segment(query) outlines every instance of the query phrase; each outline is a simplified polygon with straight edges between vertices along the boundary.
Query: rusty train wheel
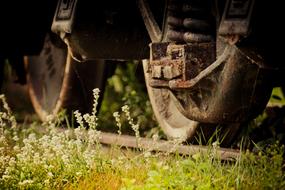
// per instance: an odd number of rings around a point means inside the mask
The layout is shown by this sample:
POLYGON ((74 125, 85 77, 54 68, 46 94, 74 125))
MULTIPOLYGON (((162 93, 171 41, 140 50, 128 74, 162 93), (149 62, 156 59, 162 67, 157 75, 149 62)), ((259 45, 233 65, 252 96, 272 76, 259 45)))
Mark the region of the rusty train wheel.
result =
POLYGON ((45 121, 50 114, 56 115, 61 109, 66 109, 69 113, 75 110, 79 110, 84 113, 90 111, 92 107, 92 89, 98 88, 103 92, 106 78, 107 67, 103 60, 91 61, 79 63, 72 59, 65 46, 60 47, 52 41, 51 36, 47 34, 43 49, 38 56, 29 56, 25 57, 25 63, 27 67, 27 81, 30 97, 34 108, 41 120, 45 121))
POLYGON ((150 101, 156 118, 161 128, 168 138, 173 139, 190 140, 191 143, 198 143, 194 141, 197 141, 202 136, 201 143, 205 144, 215 135, 219 135, 219 140, 223 140, 222 145, 225 146, 230 146, 234 140, 239 131, 240 125, 239 123, 235 124, 222 125, 216 124, 208 124, 195 121, 189 119, 182 114, 177 107, 174 102, 174 96, 169 89, 161 88, 153 88, 148 85, 149 81, 149 74, 147 70, 148 61, 144 59, 143 64, 144 72, 145 76, 145 80, 150 101))

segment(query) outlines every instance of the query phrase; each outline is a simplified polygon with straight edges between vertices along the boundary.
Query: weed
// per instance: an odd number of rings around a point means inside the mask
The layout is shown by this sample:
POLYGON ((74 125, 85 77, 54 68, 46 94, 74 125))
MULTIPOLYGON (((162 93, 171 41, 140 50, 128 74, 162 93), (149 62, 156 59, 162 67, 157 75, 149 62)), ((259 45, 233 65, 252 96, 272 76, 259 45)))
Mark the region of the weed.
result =
MULTIPOLYGON (((75 117, 79 126, 74 129, 68 129, 63 132, 59 132, 58 123, 59 119, 52 117, 43 125, 48 129, 46 133, 37 133, 33 130, 24 128, 17 125, 9 108, 5 101, 4 96, 0 96, 2 101, 0 135, 0 189, 120 189, 124 190, 139 189, 233 189, 285 189, 284 158, 284 147, 278 142, 272 145, 268 145, 265 149, 255 148, 259 151, 257 155, 250 152, 242 153, 240 158, 234 162, 223 162, 215 155, 220 148, 218 142, 210 142, 208 154, 197 153, 191 156, 185 156, 177 154, 169 154, 153 153, 151 149, 139 152, 125 150, 121 147, 114 147, 108 155, 97 141, 101 133, 97 129, 97 119, 95 110, 88 116, 82 116, 79 112, 75 112, 75 117)), ((130 108, 126 105, 122 111, 139 139, 138 125, 131 116, 130 108)), ((118 111, 114 115, 119 132, 121 125, 121 115, 118 111)), ((153 138, 154 145, 159 137, 154 134, 153 138)), ((96 96, 94 92, 94 107, 96 107, 96 96)))

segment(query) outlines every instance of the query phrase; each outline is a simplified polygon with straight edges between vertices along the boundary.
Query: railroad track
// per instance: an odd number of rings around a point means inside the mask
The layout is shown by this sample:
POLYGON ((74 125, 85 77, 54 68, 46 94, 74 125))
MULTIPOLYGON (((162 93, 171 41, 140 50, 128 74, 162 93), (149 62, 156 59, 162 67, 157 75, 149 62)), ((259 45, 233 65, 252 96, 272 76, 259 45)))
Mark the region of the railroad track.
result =
MULTIPOLYGON (((139 143, 136 137, 128 135, 120 135, 112 133, 102 132, 101 131, 99 139, 100 143, 106 145, 116 145, 124 147, 132 148, 136 148, 151 151, 177 153, 184 155, 193 155, 199 153, 205 154, 209 153, 209 146, 193 145, 183 145, 170 141, 162 140, 158 140, 154 141, 154 139, 141 137, 139 143)), ((215 157, 216 156, 223 160, 237 160, 240 156, 240 150, 235 149, 223 148, 217 148, 215 157)), ((30 108, 32 106, 29 103, 26 93, 26 89, 17 87, 20 85, 12 83, 8 83, 6 89, 6 93, 11 94, 21 94, 15 97, 26 97, 25 101, 24 99, 25 106, 30 108)), ((38 131, 46 132, 47 129, 44 127, 38 127, 38 131)), ((67 128, 57 128, 58 132, 63 132, 67 128)), ((15 104, 19 105, 23 104, 23 100, 21 98, 21 104, 15 104)))
MULTIPOLYGON (((124 147, 135 148, 152 151, 165 152, 172 153, 176 153, 184 155, 194 155, 198 153, 205 154, 209 153, 209 149, 210 150, 208 146, 196 145, 183 145, 175 143, 175 142, 163 140, 154 140, 150 138, 142 138, 142 137, 139 139, 134 136, 126 135, 121 135, 110 133, 102 132, 99 137, 99 141, 101 144, 110 145, 115 145, 124 147)), ((240 150, 235 149, 223 148, 218 148, 215 150, 215 154, 214 156, 219 158, 222 160, 236 160, 241 156, 240 154, 240 150)))
MULTIPOLYGON (((121 134, 121 135, 113 133, 105 132, 100 131, 98 138, 100 143, 104 145, 113 145, 128 148, 137 148, 138 150, 147 151, 171 153, 179 154, 184 155, 194 155, 198 153, 205 154, 209 154, 211 150, 209 146, 199 145, 184 145, 180 143, 174 141, 160 140, 155 140, 151 138, 143 137, 137 138, 134 136, 121 134)), ((222 160, 234 161, 240 158, 241 154, 239 149, 223 148, 219 147, 215 149, 215 153, 213 156, 222 160)), ((62 132, 66 130, 66 128, 56 128, 57 132, 62 132)), ((44 133, 46 132, 46 128, 42 127, 38 127, 39 130, 44 133)))

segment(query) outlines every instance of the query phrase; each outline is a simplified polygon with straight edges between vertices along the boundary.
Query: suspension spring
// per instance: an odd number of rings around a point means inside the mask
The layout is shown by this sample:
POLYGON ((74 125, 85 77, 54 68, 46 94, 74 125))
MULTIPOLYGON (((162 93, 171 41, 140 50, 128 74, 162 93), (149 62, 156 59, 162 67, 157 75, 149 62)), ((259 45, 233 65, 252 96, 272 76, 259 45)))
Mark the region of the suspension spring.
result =
POLYGON ((209 0, 169 0, 167 11, 166 29, 166 41, 173 41, 181 43, 191 43, 206 42, 210 42, 215 40, 215 21, 214 17, 211 13, 211 5, 209 0))

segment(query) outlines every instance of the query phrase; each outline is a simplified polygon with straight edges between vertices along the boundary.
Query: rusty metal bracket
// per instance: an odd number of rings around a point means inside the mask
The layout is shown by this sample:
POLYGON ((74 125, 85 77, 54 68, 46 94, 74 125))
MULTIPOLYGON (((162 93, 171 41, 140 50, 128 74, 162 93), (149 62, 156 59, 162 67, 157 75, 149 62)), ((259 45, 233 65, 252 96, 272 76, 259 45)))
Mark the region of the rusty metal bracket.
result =
POLYGON ((233 48, 227 47, 224 51, 222 55, 213 63, 210 65, 205 69, 200 72, 197 76, 190 80, 185 80, 177 79, 171 80, 169 81, 169 85, 170 89, 189 89, 193 88, 196 84, 209 75, 223 63, 225 62, 231 53, 233 48))
POLYGON ((235 45, 231 45, 223 38, 219 38, 217 42, 218 53, 218 59, 216 59, 215 43, 196 43, 186 44, 164 43, 154 43, 150 45, 151 49, 150 62, 148 67, 149 77, 149 85, 153 88, 162 88, 169 89, 172 99, 180 112, 186 117, 192 120, 207 123, 230 123, 243 122, 255 117, 266 105, 272 89, 272 78, 274 69, 268 66, 260 57, 253 55, 249 52, 235 45))
POLYGON ((150 86, 157 88, 164 87, 162 88, 181 89, 187 89, 192 87, 203 78, 205 77, 215 70, 224 60, 229 53, 229 50, 225 51, 224 55, 215 61, 215 43, 210 42, 208 43, 181 44, 169 43, 153 43, 150 45, 151 51, 149 71, 151 74, 150 86))

